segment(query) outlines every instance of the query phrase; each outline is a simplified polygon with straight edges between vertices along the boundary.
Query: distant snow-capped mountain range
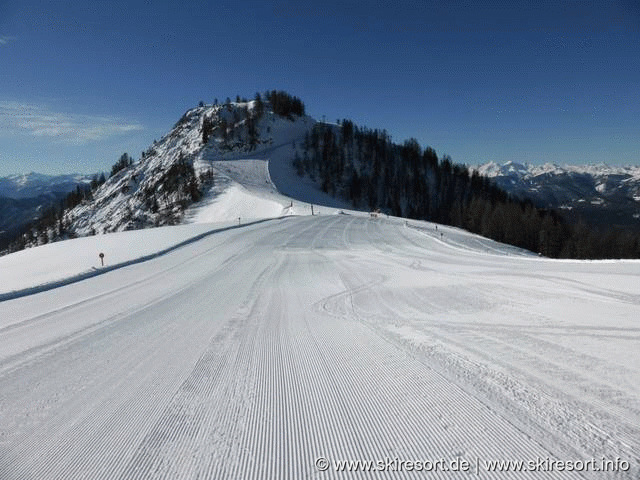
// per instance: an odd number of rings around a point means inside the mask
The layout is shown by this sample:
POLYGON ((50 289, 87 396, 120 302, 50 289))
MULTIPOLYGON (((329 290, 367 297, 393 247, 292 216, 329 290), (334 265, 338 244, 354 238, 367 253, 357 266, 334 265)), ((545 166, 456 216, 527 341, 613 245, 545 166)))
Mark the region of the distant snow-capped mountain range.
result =
POLYGON ((92 175, 73 174, 59 175, 48 175, 31 172, 32 173, 13 175, 0 178, 0 197, 16 199, 22 199, 33 198, 42 196, 55 197, 61 194, 66 194, 75 189, 78 184, 87 184, 92 180, 92 175))
POLYGON ((498 186, 520 199, 529 199, 537 206, 545 208, 555 208, 563 210, 569 218, 579 219, 603 225, 614 224, 640 228, 640 166, 610 166, 605 164, 562 166, 548 163, 540 165, 525 164, 510 162, 500 165, 494 162, 490 162, 471 169, 482 175, 493 179, 498 186))
POLYGON ((79 174, 57 175, 48 175, 31 172, 31 173, 0 177, 0 248, 4 247, 4 242, 10 240, 23 226, 36 219, 43 208, 47 207, 51 204, 60 200, 79 185, 85 185, 90 183, 93 176, 79 174))

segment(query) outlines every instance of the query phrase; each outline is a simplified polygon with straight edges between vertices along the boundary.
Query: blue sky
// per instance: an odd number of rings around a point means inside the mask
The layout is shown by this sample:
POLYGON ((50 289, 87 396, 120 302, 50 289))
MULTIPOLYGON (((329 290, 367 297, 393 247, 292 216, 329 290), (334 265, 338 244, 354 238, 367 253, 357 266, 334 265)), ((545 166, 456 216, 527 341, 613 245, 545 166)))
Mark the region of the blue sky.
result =
POLYGON ((315 118, 351 118, 359 124, 387 130, 397 142, 412 137, 461 163, 474 164, 491 161, 640 164, 640 10, 633 1, 604 2, 520 1, 511 2, 411 1, 238 2, 74 1, 0 0, 0 175, 33 171, 48 173, 91 172, 108 169, 125 150, 137 158, 142 150, 168 131, 184 111, 202 101, 254 95, 257 90, 284 89, 301 98, 315 118))

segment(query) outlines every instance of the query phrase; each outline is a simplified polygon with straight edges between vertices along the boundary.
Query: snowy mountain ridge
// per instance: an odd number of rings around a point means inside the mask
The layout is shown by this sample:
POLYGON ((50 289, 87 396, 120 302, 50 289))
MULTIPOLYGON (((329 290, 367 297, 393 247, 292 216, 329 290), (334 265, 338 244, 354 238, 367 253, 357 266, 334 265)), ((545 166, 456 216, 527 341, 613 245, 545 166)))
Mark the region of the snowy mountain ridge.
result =
POLYGON ((508 162, 502 165, 490 162, 471 169, 482 175, 493 179, 499 187, 521 199, 530 199, 537 206, 545 208, 559 208, 572 215, 599 224, 615 224, 640 228, 640 166, 612 166, 604 164, 586 165, 560 165, 548 163, 536 165, 508 162))
POLYGON ((16 199, 21 199, 32 198, 42 196, 54 196, 70 192, 80 184, 89 184, 94 176, 81 174, 48 175, 32 172, 25 174, 15 174, 0 178, 0 197, 16 199))
POLYGON ((176 224, 184 220, 184 213, 189 206, 202 200, 202 195, 214 190, 219 194, 222 190, 213 188, 226 178, 212 162, 259 156, 276 148, 288 147, 290 155, 295 141, 300 141, 316 121, 305 115, 286 117, 279 115, 255 101, 210 105, 202 105, 187 111, 168 134, 149 148, 138 162, 118 172, 106 181, 93 195, 93 199, 83 202, 64 216, 69 229, 79 235, 129 230, 153 226, 176 224))
POLYGON ((53 176, 31 172, 32 173, 12 175, 0 178, 0 251, 17 236, 21 229, 31 222, 37 220, 44 209, 63 200, 65 196, 79 186, 84 189, 93 179, 92 175, 74 174, 53 176))
POLYGON ((560 175, 572 173, 581 174, 588 174, 595 177, 601 177, 615 175, 621 175, 628 176, 630 180, 636 180, 640 181, 640 166, 612 166, 604 163, 581 165, 562 165, 547 162, 539 165, 510 161, 500 164, 493 161, 471 168, 480 174, 489 177, 509 176, 515 174, 525 178, 533 178, 542 175, 560 175))

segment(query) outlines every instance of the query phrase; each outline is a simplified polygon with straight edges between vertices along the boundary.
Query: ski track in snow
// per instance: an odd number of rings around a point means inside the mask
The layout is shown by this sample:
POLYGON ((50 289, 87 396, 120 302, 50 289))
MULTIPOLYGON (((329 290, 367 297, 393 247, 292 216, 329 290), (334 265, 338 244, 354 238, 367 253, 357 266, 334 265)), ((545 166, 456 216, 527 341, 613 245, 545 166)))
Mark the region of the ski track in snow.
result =
POLYGON ((1 317, 11 319, 0 328, 0 476, 4 480, 50 479, 339 478, 637 478, 640 447, 640 367, 637 355, 640 346, 638 262, 551 262, 485 242, 464 232, 442 227, 436 234, 426 222, 410 226, 402 220, 343 215, 286 218, 216 233, 148 261, 45 292, 0 303, 1 317), (452 459, 458 456, 468 460, 529 460, 549 457, 561 460, 624 459, 633 469, 619 473, 524 472, 520 473, 384 472, 319 472, 314 460, 452 459))

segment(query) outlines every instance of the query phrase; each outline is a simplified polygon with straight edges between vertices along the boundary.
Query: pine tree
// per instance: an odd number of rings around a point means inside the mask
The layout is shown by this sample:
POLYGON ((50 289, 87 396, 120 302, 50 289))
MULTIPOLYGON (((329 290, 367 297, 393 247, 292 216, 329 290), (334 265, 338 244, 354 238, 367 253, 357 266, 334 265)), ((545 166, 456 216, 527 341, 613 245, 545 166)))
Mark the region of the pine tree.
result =
POLYGON ((110 176, 113 176, 122 170, 127 168, 133 165, 133 159, 125 152, 119 159, 112 167, 110 176))
POLYGON ((262 97, 259 92, 256 92, 255 97, 254 96, 255 103, 254 110, 256 119, 258 120, 263 117, 264 111, 264 104, 262 98, 262 97))

